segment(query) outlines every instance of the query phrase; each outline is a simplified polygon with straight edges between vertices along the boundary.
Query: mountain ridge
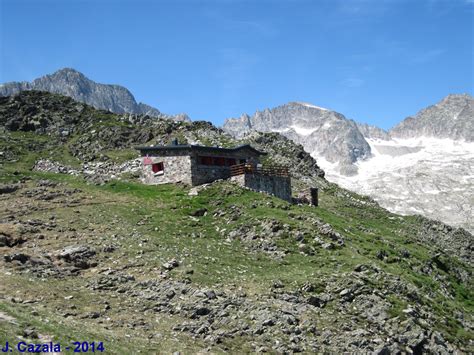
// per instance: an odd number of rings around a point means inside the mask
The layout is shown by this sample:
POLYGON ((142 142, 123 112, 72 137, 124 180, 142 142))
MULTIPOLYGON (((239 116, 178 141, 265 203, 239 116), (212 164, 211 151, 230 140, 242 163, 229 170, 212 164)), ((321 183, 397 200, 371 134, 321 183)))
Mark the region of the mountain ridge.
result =
POLYGON ((0 85, 0 96, 9 96, 25 90, 37 90, 60 94, 71 97, 77 101, 83 102, 99 109, 104 109, 118 114, 126 113, 143 115, 178 120, 189 120, 186 114, 181 114, 173 116, 162 113, 157 109, 149 105, 136 101, 132 93, 126 88, 120 85, 114 84, 104 84, 98 83, 88 78, 82 73, 72 68, 63 68, 51 74, 45 75, 30 82, 13 82, 5 83, 0 85))
POLYGON ((370 157, 370 147, 359 130, 355 121, 348 119, 343 115, 337 112, 311 104, 298 102, 291 102, 274 108, 257 111, 252 117, 245 113, 238 118, 227 119, 222 128, 230 134, 237 137, 241 137, 253 130, 265 132, 277 132, 303 145, 308 152, 321 156, 330 162, 339 164, 340 170, 343 174, 353 175, 357 169, 354 164, 358 160, 370 157))
POLYGON ((358 161, 363 161, 371 157, 370 146, 365 138, 388 140, 396 138, 431 137, 440 138, 463 139, 469 142, 474 140, 474 100, 470 94, 449 94, 437 103, 421 110, 413 116, 409 116, 390 129, 385 130, 377 126, 355 121, 347 118, 341 113, 309 103, 294 101, 274 107, 256 111, 252 116, 245 113, 239 117, 226 119, 223 126, 224 130, 235 137, 241 137, 253 130, 267 132, 278 132, 303 145, 308 152, 322 157, 331 163, 339 163, 339 173, 349 176, 357 174, 357 168, 354 164, 358 161), (326 131, 334 123, 338 123, 337 128, 330 131, 326 131), (337 142, 343 146, 336 149, 332 146, 337 142))
POLYGON ((428 137, 445 138, 449 138, 457 140, 462 139, 468 142, 474 141, 474 98, 470 95, 466 93, 464 94, 449 94, 438 102, 421 110, 413 116, 409 116, 388 131, 391 137, 396 138, 411 138, 423 136, 428 137))

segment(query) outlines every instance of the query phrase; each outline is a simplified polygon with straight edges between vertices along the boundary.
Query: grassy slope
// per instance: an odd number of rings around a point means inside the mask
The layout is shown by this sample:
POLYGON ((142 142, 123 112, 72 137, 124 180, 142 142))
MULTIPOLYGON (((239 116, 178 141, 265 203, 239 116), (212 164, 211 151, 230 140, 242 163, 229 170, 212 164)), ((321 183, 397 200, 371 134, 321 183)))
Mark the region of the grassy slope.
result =
MULTIPOLYGON (((452 279, 454 299, 447 299, 439 292, 439 284, 431 278, 414 270, 430 260, 434 251, 430 248, 412 241, 410 237, 412 218, 397 216, 370 204, 363 208, 353 206, 354 201, 365 201, 361 197, 341 191, 335 187, 321 192, 321 207, 290 206, 279 200, 248 191, 237 189, 227 184, 219 184, 203 191, 197 196, 187 196, 188 188, 170 185, 154 187, 128 182, 113 182, 103 186, 86 185, 81 179, 62 175, 33 173, 24 170, 19 174, 10 173, 22 167, 16 164, 4 167, 1 178, 2 182, 15 181, 26 176, 35 180, 47 178, 60 181, 68 186, 80 188, 89 200, 99 204, 85 204, 75 209, 58 207, 47 210, 32 211, 26 217, 46 220, 52 213, 67 225, 73 225, 78 230, 92 230, 99 240, 87 240, 92 245, 113 241, 113 232, 119 233, 127 247, 121 249, 115 260, 104 260, 105 264, 118 268, 140 261, 141 266, 131 268, 138 278, 146 276, 141 271, 152 273, 165 261, 174 257, 184 260, 184 265, 171 273, 174 278, 190 278, 192 283, 224 288, 235 284, 251 295, 266 291, 276 279, 291 289, 297 289, 305 283, 310 282, 324 288, 324 280, 332 275, 349 271, 359 264, 375 265, 385 271, 419 287, 423 294, 432 295, 426 302, 444 305, 434 308, 440 320, 445 316, 450 319, 454 311, 463 309, 466 314, 473 313, 472 293, 463 285, 452 279), (250 252, 240 241, 226 242, 215 229, 228 222, 212 216, 215 210, 225 210, 236 207, 243 213, 224 227, 230 229, 242 224, 251 224, 269 218, 286 223, 309 233, 312 228, 293 216, 316 217, 330 224, 345 237, 346 247, 335 250, 316 249, 315 255, 310 256, 299 254, 295 241, 283 238, 277 242, 291 252, 281 260, 272 258, 263 253, 250 252), (189 212, 201 207, 208 208, 208 214, 197 221, 189 216, 189 212), (389 262, 378 260, 375 256, 378 250, 384 250, 389 254, 389 262), (412 257, 407 259, 390 259, 400 254, 401 249, 408 250, 412 257), (135 232, 147 240, 145 245, 132 237, 135 232), (192 238, 193 233, 199 233, 201 238, 192 238), (193 274, 183 274, 188 269, 193 269, 193 274)), ((40 281, 29 275, 3 272, 0 277, 1 292, 7 295, 24 299, 43 298, 38 308, 35 303, 17 304, 4 300, 0 301, 0 311, 16 318, 19 325, 0 323, 0 342, 18 336, 26 326, 34 326, 43 334, 54 335, 55 339, 105 339, 110 349, 150 349, 142 344, 141 333, 135 330, 126 332, 107 330, 104 325, 86 326, 90 320, 68 320, 55 313, 55 309, 65 308, 64 296, 73 294, 75 304, 84 312, 102 297, 83 288, 93 271, 88 270, 81 277, 59 280, 44 279, 40 281), (31 317, 32 311, 37 312, 37 316, 31 317)), ((205 345, 188 338, 179 339, 168 334, 173 318, 160 316, 154 329, 166 335, 157 343, 151 344, 161 349, 181 349, 192 351, 205 345)), ((438 323, 437 328, 450 339, 466 342, 471 335, 465 333, 459 323, 453 320, 446 324, 438 323)), ((406 302, 392 295, 392 316, 403 316, 402 309, 406 307, 406 302)), ((51 249, 60 249, 68 241, 46 237, 51 249)), ((450 263, 460 263, 451 258, 450 263)))

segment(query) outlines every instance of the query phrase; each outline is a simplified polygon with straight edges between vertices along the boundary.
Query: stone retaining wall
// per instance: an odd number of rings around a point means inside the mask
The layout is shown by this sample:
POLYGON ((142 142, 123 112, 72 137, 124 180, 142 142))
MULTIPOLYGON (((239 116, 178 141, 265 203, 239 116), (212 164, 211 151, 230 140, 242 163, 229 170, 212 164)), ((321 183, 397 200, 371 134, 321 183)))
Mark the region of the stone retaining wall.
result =
POLYGON ((269 194, 290 202, 291 202, 292 193, 291 188, 291 177, 273 176, 265 175, 256 173, 258 174, 245 174, 234 176, 230 180, 237 183, 241 186, 246 187, 252 190, 269 194))

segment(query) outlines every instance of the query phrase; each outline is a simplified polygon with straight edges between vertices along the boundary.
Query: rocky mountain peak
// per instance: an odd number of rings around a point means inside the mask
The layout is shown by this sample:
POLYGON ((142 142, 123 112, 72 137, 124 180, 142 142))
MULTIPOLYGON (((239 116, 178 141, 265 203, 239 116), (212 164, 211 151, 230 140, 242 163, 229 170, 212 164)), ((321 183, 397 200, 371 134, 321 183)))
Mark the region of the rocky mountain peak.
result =
POLYGON ((32 90, 45 91, 68 96, 77 101, 83 102, 97 108, 107 110, 116 113, 120 113, 145 114, 153 117, 174 119, 181 120, 189 120, 189 117, 181 115, 176 118, 173 116, 164 114, 154 107, 141 103, 137 103, 131 92, 123 86, 97 83, 90 79, 80 72, 72 68, 63 68, 51 74, 35 79, 31 82, 11 82, 0 85, 0 96, 10 96, 26 90, 32 90))
POLYGON ((354 174, 357 169, 353 163, 360 159, 364 159, 370 156, 370 147, 359 130, 355 122, 347 119, 341 114, 315 105, 302 102, 291 102, 271 109, 258 110, 252 117, 245 114, 237 118, 228 119, 223 126, 224 130, 235 137, 242 137, 252 131, 269 132, 277 132, 298 143, 303 145, 306 151, 316 156, 321 157, 332 163, 338 163, 341 173, 348 175, 354 174))
POLYGON ((53 75, 56 74, 60 74, 75 73, 83 76, 84 75, 75 69, 70 67, 66 67, 61 69, 60 69, 56 71, 53 75))
POLYGON ((321 110, 324 111, 330 111, 329 109, 314 105, 310 103, 297 101, 295 102, 290 102, 289 105, 296 105, 310 108, 315 109, 321 110))
POLYGON ((408 117, 389 131, 391 136, 399 138, 409 138, 422 136, 440 138, 449 138, 457 140, 464 140, 470 142, 474 141, 474 98, 468 94, 450 94, 441 100, 436 104, 428 107, 420 111, 414 116, 408 117))
POLYGON ((470 94, 466 93, 462 93, 460 94, 449 94, 443 99, 440 101, 451 100, 464 99, 468 100, 473 98, 472 97, 470 94))
POLYGON ((359 130, 363 135, 365 138, 369 138, 385 140, 390 140, 391 138, 388 132, 376 126, 357 122, 357 126, 359 130))
POLYGON ((48 76, 74 76, 86 78, 85 75, 73 68, 66 67, 61 69, 60 69, 53 73, 48 76))
MULTIPOLYGON (((33 88, 42 86, 57 91, 54 93, 61 93, 60 90, 72 90, 83 91, 91 88, 95 83, 80 72, 74 69, 70 68, 63 68, 51 74, 46 75, 42 77, 35 79, 31 84, 33 88)), ((127 92, 129 96, 134 97, 127 89, 123 88, 123 90, 127 92)))

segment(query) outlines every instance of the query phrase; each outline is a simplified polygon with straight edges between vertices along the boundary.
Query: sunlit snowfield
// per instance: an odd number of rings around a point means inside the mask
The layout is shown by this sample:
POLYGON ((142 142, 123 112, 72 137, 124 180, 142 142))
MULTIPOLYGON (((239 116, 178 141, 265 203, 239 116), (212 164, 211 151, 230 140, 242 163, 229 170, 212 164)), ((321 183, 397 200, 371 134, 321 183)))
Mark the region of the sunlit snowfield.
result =
POLYGON ((358 169, 358 174, 350 177, 337 174, 337 164, 331 164, 323 158, 315 156, 321 166, 326 172, 326 177, 330 180, 359 193, 371 196, 384 207, 394 212, 404 214, 422 214, 428 217, 438 219, 449 224, 463 227, 474 233, 474 144, 446 139, 419 137, 421 138, 384 140, 366 138, 372 149, 372 158, 357 163, 358 169))

